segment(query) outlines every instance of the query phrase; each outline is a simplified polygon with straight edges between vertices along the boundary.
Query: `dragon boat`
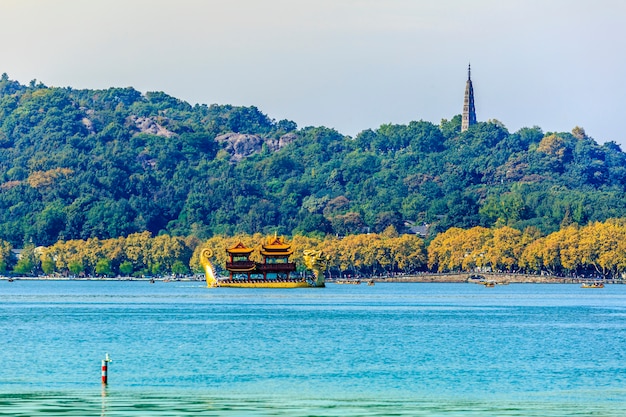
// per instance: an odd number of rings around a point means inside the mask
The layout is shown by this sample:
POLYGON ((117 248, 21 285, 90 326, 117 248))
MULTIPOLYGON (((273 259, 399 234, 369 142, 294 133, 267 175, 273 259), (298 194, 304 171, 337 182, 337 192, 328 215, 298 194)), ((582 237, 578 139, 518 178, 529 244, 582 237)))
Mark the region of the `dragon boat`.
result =
POLYGON ((321 251, 307 250, 303 252, 304 265, 313 273, 304 278, 291 276, 296 270, 296 264, 288 261, 293 252, 290 244, 286 243, 284 238, 275 237, 269 239, 261 245, 260 254, 262 258, 261 263, 249 259, 255 249, 247 247, 240 242, 233 247, 226 249, 228 259, 225 264, 225 268, 229 273, 229 277, 218 277, 211 259, 215 253, 209 248, 203 249, 200 254, 200 262, 205 272, 207 287, 263 288, 290 288, 325 287, 324 271, 328 260, 321 251))

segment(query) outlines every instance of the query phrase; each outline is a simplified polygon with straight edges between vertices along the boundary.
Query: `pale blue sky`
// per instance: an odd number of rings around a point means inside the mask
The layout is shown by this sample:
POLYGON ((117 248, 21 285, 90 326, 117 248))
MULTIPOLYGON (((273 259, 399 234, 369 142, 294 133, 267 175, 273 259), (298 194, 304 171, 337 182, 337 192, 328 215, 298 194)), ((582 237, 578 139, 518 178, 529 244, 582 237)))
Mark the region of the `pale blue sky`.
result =
POLYGON ((626 97, 626 0, 436 0, 53 0, 0 0, 0 71, 25 84, 34 78, 50 86, 83 88, 134 87, 143 92, 159 90, 192 103, 254 105, 274 119, 288 118, 301 126, 324 125, 353 136, 364 129, 421 119, 437 123, 461 112, 467 65, 471 60, 478 120, 499 119, 513 132, 524 126, 538 125, 545 131, 569 131, 578 124, 600 143, 613 139, 626 149, 625 103, 626 97))

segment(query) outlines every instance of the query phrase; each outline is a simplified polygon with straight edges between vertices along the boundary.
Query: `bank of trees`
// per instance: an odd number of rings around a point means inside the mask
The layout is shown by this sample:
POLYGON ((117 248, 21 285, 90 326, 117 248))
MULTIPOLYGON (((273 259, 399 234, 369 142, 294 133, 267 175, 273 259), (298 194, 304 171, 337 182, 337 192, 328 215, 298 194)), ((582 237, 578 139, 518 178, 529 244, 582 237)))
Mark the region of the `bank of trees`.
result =
MULTIPOLYGON (((298 272, 304 272, 303 252, 308 249, 321 250, 329 257, 328 274, 335 277, 344 275, 363 276, 438 272, 477 271, 543 273, 560 276, 595 276, 607 279, 621 279, 626 272, 626 219, 610 219, 604 222, 592 222, 584 226, 571 224, 544 236, 537 228, 529 227, 522 231, 507 226, 487 228, 480 226, 466 229, 453 227, 427 242, 415 235, 398 233, 392 225, 380 233, 350 235, 340 238, 333 235, 317 236, 296 235, 288 239, 295 251, 291 258, 298 266, 298 272)), ((255 249, 251 259, 260 261, 259 249, 266 236, 262 234, 229 236, 218 235, 203 241, 193 237, 151 236, 148 231, 119 238, 60 241, 48 247, 28 246, 21 251, 19 259, 12 255, 11 244, 0 240, 0 271, 26 275, 42 274, 80 277, 89 276, 119 276, 184 275, 202 272, 198 254, 205 247, 211 248, 214 253, 213 262, 218 272, 225 275, 226 249, 240 243, 255 249)))
POLYGON ((547 273, 553 275, 594 276, 613 279, 621 278, 626 271, 626 219, 610 219, 605 222, 592 222, 585 226, 572 224, 546 236, 542 236, 536 228, 529 227, 522 232, 509 227, 491 228, 476 227, 469 229, 452 228, 434 238, 428 248, 428 269, 439 271, 461 271, 483 270, 507 272, 547 273))
MULTIPOLYGON (((185 238, 163 235, 152 237, 148 231, 119 238, 102 240, 96 239, 60 241, 48 247, 35 247, 30 245, 20 252, 19 259, 11 256, 11 245, 7 242, 0 242, 0 267, 5 267, 0 272, 10 272, 23 275, 36 275, 40 274, 81 277, 93 276, 104 277, 122 276, 183 275, 202 272, 199 260, 199 253, 206 246, 214 251, 213 261, 219 273, 225 273, 224 266, 227 256, 225 249, 240 243, 255 249, 252 259, 260 262, 259 250, 265 238, 263 234, 228 236, 219 235, 203 242, 193 237, 185 238)), ((351 235, 342 239, 331 236, 323 238, 297 235, 289 240, 294 250, 291 260, 297 264, 300 272, 304 272, 303 252, 308 249, 320 249, 330 257, 329 270, 331 274, 338 275, 342 273, 357 275, 387 274, 395 272, 416 272, 425 267, 426 255, 423 240, 414 235, 398 235, 392 226, 380 234, 351 235)))
MULTIPOLYGON (((296 235, 289 242, 294 250, 294 255, 289 259, 297 263, 298 271, 304 272, 303 252, 308 249, 321 250, 329 259, 328 271, 331 276, 337 276, 341 274, 358 275, 385 275, 397 272, 408 273, 416 272, 424 269, 427 259, 423 240, 415 235, 399 235, 392 225, 380 234, 374 233, 367 234, 351 235, 341 238, 331 235, 324 237, 310 237, 302 235, 296 235)), ((260 261, 259 249, 263 240, 263 235, 257 234, 253 236, 240 236, 232 237, 216 236, 206 241, 203 247, 209 247, 213 249, 215 256, 213 260, 218 272, 225 273, 223 269, 227 255, 224 249, 235 246, 240 241, 248 247, 255 248, 252 259, 256 261, 260 261)), ((196 270, 199 248, 192 259, 192 267, 196 270)))
POLYGON ((194 249, 200 242, 193 238, 172 237, 167 235, 152 237, 148 231, 123 237, 103 240, 95 238, 84 240, 76 240, 60 241, 48 247, 36 247, 29 245, 21 252, 13 267, 13 272, 24 275, 35 275, 40 274, 81 277, 92 276, 104 277, 125 276, 143 276, 176 274, 185 275, 190 273, 189 262, 194 249))

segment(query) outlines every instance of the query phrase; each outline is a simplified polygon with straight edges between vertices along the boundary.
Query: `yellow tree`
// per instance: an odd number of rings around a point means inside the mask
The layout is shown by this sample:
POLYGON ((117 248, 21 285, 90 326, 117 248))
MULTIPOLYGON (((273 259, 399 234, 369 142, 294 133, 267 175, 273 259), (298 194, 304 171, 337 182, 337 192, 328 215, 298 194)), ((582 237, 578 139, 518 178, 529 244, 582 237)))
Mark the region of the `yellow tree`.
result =
POLYGON ((366 234, 364 239, 364 249, 365 253, 364 260, 364 265, 375 273, 378 268, 387 272, 393 262, 389 242, 392 238, 377 234, 366 234))
POLYGON ((541 232, 537 227, 533 226, 530 226, 525 228, 522 234, 521 242, 524 248, 531 243, 535 241, 543 236, 541 232))
POLYGON ((599 260, 603 250, 601 241, 603 233, 603 225, 598 222, 592 222, 581 229, 581 239, 579 247, 582 263, 587 266, 592 267, 598 272, 602 273, 601 268, 599 264, 599 260))
POLYGON ((623 228, 616 225, 615 224, 605 223, 600 236, 602 248, 600 256, 598 260, 598 265, 604 278, 616 278, 619 272, 619 266, 624 255, 618 251, 620 242, 626 238, 623 228))
POLYGON ((626 225, 622 223, 615 223, 619 229, 619 235, 617 244, 614 251, 614 257, 616 261, 617 266, 616 267, 617 273, 623 276, 626 271, 626 225))
POLYGON ((463 270, 469 271, 478 268, 486 267, 487 263, 483 249, 485 247, 485 243, 490 241, 492 238, 492 230, 479 226, 469 229, 458 235, 455 243, 460 246, 461 253, 464 253, 463 259, 461 265, 463 270))
POLYGON ((427 259, 424 247, 424 241, 416 235, 405 234, 389 240, 388 243, 393 261, 396 267, 400 270, 406 272, 413 272, 423 267, 427 263, 427 259))
POLYGON ((187 247, 183 238, 179 237, 172 237, 168 235, 159 235, 151 240, 151 244, 148 261, 148 265, 152 268, 154 273, 170 271, 173 264, 178 260, 187 260, 191 255, 190 251, 187 247))
POLYGON ((493 271, 502 270, 511 271, 517 263, 523 250, 522 234, 519 230, 504 226, 492 230, 492 238, 484 243, 482 247, 482 251, 486 264, 490 265, 493 271))
POLYGON ((439 272, 460 268, 465 254, 460 246, 454 241, 458 241, 457 237, 463 233, 463 229, 453 227, 437 235, 432 241, 428 247, 428 266, 431 270, 436 267, 439 272))
POLYGON ((55 262, 55 267, 57 271, 67 271, 68 267, 69 247, 70 247, 69 242, 59 241, 49 247, 46 247, 43 252, 43 256, 47 257, 55 262))
POLYGON ((124 239, 124 245, 123 249, 126 259, 133 264, 133 269, 137 271, 147 268, 150 255, 151 241, 151 233, 146 231, 145 232, 132 234, 128 236, 124 239))
POLYGON ((103 240, 101 242, 101 253, 103 257, 111 261, 112 265, 116 268, 126 259, 126 255, 124 250, 125 238, 120 236, 119 238, 114 238, 103 240))
POLYGON ((322 249, 330 256, 329 266, 335 267, 342 271, 346 271, 350 270, 354 273, 365 267, 370 267, 375 260, 376 256, 376 247, 372 242, 372 236, 362 235, 348 235, 340 239, 338 238, 328 237, 324 240, 322 249))
POLYGON ((45 248, 42 252, 42 258, 48 258, 54 261, 56 270, 61 272, 70 273, 76 275, 85 272, 90 260, 95 257, 89 255, 93 247, 95 242, 91 241, 91 246, 87 248, 86 241, 80 240, 70 240, 68 241, 60 241, 49 247, 45 248))
POLYGON ((565 144, 565 140, 559 136, 555 134, 550 135, 546 136, 542 139, 537 148, 537 151, 553 156, 561 160, 563 159, 566 153, 567 149, 565 144))
POLYGON ((329 262, 328 265, 330 271, 334 268, 340 270, 345 269, 341 267, 342 240, 335 236, 331 235, 327 235, 322 242, 320 247, 329 258, 329 262))
POLYGON ((562 244, 561 243, 561 236, 556 232, 548 235, 543 241, 543 245, 541 248, 542 265, 549 273, 554 274, 561 268, 561 260, 560 253, 562 244))
POLYGON ((580 248, 582 263, 593 267, 593 268, 605 277, 612 276, 616 276, 621 269, 620 265, 624 263, 624 253, 619 251, 626 236, 625 227, 619 222, 612 220, 603 223, 597 222, 593 222, 582 228, 581 231, 580 248))
POLYGON ((302 270, 306 269, 304 265, 303 254, 305 250, 324 250, 320 246, 322 240, 318 238, 299 235, 295 235, 291 240, 292 250, 293 248, 293 253, 290 259, 291 262, 295 262, 298 268, 302 270))
POLYGON ((582 236, 578 225, 573 224, 553 233, 552 239, 553 238, 559 241, 559 251, 560 263, 563 268, 569 271, 574 272, 581 266, 582 262, 581 253, 579 249, 580 240, 582 236))
POLYGON ((331 260, 335 260, 335 265, 340 271, 344 271, 348 270, 353 267, 352 261, 354 256, 352 254, 350 245, 352 241, 354 235, 350 235, 345 238, 339 239, 335 239, 332 241, 333 247, 332 245, 331 260))
POLYGON ((86 250, 85 241, 81 240, 73 240, 67 242, 68 244, 67 269, 73 273, 78 270, 79 275, 81 272, 86 273, 88 272, 87 268, 88 262, 88 251, 86 250))
POLYGON ((97 238, 90 238, 83 242, 83 243, 79 249, 79 253, 83 260, 84 260, 83 265, 86 271, 90 273, 94 273, 96 265, 101 259, 106 258, 106 256, 102 250, 102 242, 97 238))
POLYGON ((55 269, 60 270, 62 269, 57 267, 59 255, 57 254, 60 246, 66 242, 61 241, 57 241, 55 244, 48 247, 45 247, 42 252, 42 257, 47 257, 47 258, 52 260, 55 264, 55 269))
POLYGON ((543 261, 543 248, 545 243, 546 237, 542 238, 538 238, 527 244, 524 249, 520 257, 519 262, 519 266, 524 269, 538 272, 542 270, 544 266, 543 261))
POLYGON ((364 237, 366 235, 359 235, 348 235, 342 239, 343 247, 345 252, 344 254, 345 258, 355 273, 366 264, 366 258, 373 259, 372 253, 368 253, 368 239, 364 237))
POLYGON ((428 264, 430 269, 436 266, 438 271, 449 271, 461 269, 470 270, 476 267, 481 267, 485 265, 485 261, 484 254, 482 250, 485 242, 489 240, 491 236, 490 230, 479 226, 467 230, 453 227, 441 234, 437 235, 428 248, 428 264))

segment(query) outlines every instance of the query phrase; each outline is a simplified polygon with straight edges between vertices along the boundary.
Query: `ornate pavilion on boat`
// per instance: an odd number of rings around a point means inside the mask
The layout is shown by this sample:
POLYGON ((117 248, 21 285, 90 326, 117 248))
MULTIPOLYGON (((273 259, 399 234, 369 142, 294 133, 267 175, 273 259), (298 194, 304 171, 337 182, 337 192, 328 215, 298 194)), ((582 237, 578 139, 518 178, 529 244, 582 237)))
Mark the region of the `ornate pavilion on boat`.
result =
POLYGON ((249 259, 254 249, 245 247, 241 242, 231 248, 226 249, 229 259, 226 263, 226 268, 229 272, 229 280, 240 280, 244 279, 248 281, 256 280, 269 281, 291 281, 291 273, 296 271, 296 264, 288 261, 293 252, 290 244, 286 243, 283 238, 274 236, 263 243, 260 252, 262 259, 261 263, 249 259))

